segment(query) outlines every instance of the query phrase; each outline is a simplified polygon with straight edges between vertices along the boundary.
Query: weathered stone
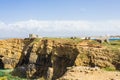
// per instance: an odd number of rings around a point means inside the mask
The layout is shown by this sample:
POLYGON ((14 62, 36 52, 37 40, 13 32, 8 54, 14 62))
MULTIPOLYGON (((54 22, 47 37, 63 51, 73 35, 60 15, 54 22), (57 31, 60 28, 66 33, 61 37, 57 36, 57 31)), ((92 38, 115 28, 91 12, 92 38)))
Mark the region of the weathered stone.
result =
MULTIPOLYGON (((64 75, 67 70, 71 69, 71 72, 87 72, 87 73, 99 70, 99 69, 95 67, 97 66, 101 68, 112 67, 118 69, 119 69, 119 61, 120 59, 118 55, 114 56, 117 53, 113 54, 113 53, 115 53, 110 50, 105 49, 107 48, 99 48, 94 44, 93 43, 91 47, 90 45, 92 44, 87 44, 92 40, 86 40, 85 42, 83 41, 82 43, 78 42, 72 42, 68 40, 58 40, 42 39, 38 40, 32 39, 9 39, 11 40, 6 40, 0 41, 0 56, 2 56, 4 57, 0 58, 1 61, 0 62, 4 64, 0 66, 4 67, 2 68, 13 68, 22 66, 26 65, 25 68, 25 75, 29 78, 36 79, 34 78, 39 78, 43 77, 45 79, 51 78, 51 79, 55 80, 59 78, 64 75), (77 70, 72 69, 73 68, 77 66, 91 66, 89 67, 88 67, 80 69, 75 69, 77 70), (82 44, 86 43, 85 44, 85 45, 82 44), (72 67, 73 65, 74 67, 72 67), (68 68, 69 67, 71 68, 68 68), (93 68, 90 68, 91 67, 93 68)), ((100 44, 96 45, 99 46, 99 45, 100 44)))

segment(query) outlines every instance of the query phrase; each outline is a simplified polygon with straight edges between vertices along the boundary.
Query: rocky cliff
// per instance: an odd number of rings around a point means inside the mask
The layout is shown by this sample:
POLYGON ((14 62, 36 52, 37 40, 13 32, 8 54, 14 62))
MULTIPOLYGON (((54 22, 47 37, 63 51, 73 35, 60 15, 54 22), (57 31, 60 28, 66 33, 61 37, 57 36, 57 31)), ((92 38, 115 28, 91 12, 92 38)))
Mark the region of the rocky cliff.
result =
POLYGON ((120 67, 120 51, 119 49, 115 50, 112 50, 92 40, 86 40, 68 39, 51 39, 47 38, 39 39, 40 38, 32 39, 27 38, 25 39, 15 39, 1 40, 0 43, 0 68, 6 69, 9 68, 14 68, 14 70, 11 74, 15 76, 31 78, 33 79, 38 78, 50 79, 55 80, 61 77, 66 72, 68 67, 77 66, 86 66, 95 67, 106 68, 114 70, 120 70, 119 65, 120 67))

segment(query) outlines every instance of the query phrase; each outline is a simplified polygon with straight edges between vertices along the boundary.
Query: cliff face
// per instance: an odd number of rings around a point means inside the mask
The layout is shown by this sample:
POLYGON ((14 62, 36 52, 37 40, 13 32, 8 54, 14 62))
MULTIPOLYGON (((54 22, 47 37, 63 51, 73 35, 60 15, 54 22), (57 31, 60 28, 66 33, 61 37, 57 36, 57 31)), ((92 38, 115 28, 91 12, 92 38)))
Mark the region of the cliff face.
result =
POLYGON ((0 67, 3 68, 14 68, 19 61, 20 57, 21 57, 22 49, 24 45, 23 42, 25 41, 21 39, 10 39, 8 40, 0 40, 0 59, 1 63, 0 61, 1 65, 0 67))
POLYGON ((80 41, 61 39, 20 39, 10 39, 8 40, 1 40, 0 43, 0 64, 1 62, 0 68, 16 68, 13 72, 12 74, 14 75, 21 76, 20 72, 18 75, 18 73, 19 69, 23 69, 21 73, 23 73, 27 76, 24 77, 33 78, 38 78, 43 77, 46 79, 52 79, 54 80, 61 77, 67 70, 67 67, 78 66, 89 66, 93 67, 97 66, 101 68, 106 68, 119 69, 120 63, 119 64, 120 58, 119 50, 115 52, 111 50, 104 48, 99 44, 95 45, 93 44, 89 44, 86 42, 92 42, 90 41, 80 41))

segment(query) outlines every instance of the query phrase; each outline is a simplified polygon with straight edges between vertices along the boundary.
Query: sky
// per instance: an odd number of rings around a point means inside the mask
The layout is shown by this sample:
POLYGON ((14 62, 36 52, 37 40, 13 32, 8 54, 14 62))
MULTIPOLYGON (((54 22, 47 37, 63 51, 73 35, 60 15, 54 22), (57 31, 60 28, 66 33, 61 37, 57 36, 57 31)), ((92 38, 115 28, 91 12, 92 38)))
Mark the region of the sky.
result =
POLYGON ((120 35, 120 4, 119 6, 120 0, 0 0, 0 38, 15 37, 28 37, 28 34, 32 33, 37 34, 41 36, 54 37, 58 37, 65 36, 63 37, 76 36, 92 36, 111 35, 120 35))

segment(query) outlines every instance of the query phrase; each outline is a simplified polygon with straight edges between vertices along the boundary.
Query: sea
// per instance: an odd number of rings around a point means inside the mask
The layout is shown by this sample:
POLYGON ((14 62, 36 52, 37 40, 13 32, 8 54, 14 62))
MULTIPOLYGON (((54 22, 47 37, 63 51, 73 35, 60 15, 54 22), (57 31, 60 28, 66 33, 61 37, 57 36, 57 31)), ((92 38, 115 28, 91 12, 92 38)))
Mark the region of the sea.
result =
POLYGON ((120 38, 111 38, 108 40, 112 41, 116 40, 120 40, 120 38))

